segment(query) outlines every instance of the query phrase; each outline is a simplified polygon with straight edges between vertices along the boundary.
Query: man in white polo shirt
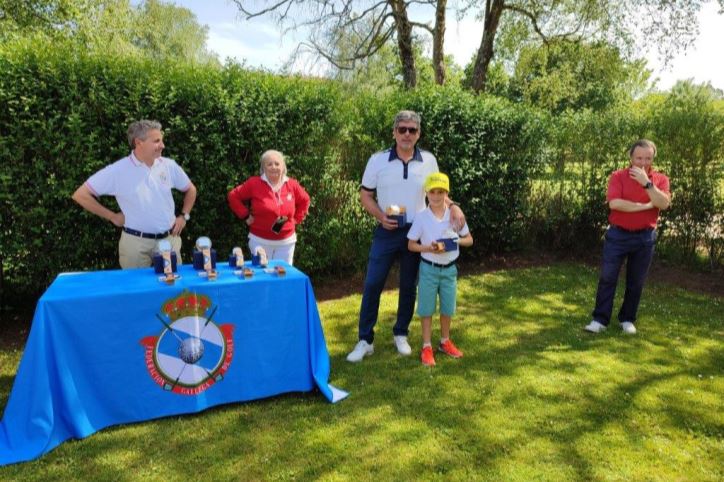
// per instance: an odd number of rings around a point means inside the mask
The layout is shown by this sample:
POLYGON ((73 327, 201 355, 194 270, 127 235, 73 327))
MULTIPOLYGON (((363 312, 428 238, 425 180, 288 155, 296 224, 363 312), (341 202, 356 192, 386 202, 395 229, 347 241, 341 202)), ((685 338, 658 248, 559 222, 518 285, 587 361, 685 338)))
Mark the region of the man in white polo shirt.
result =
POLYGON ((128 129, 128 139, 132 152, 127 156, 93 174, 71 197, 88 211, 110 221, 116 226, 123 228, 119 245, 119 261, 121 268, 149 267, 152 263, 152 254, 158 240, 166 239, 171 243, 180 264, 181 233, 190 217, 190 212, 195 202, 197 190, 186 174, 174 160, 160 156, 164 148, 162 126, 157 121, 141 120, 132 123, 128 129), (122 212, 117 213, 103 206, 96 198, 102 195, 114 195, 122 212), (185 192, 181 213, 176 217, 171 188, 185 192))
MULTIPOLYGON (((416 214, 426 208, 424 182, 428 175, 438 171, 437 161, 431 153, 417 148, 416 144, 420 137, 421 118, 414 111, 401 111, 394 117, 393 134, 395 145, 391 148, 372 155, 365 168, 360 189, 360 201, 366 211, 378 221, 370 251, 359 318, 359 342, 346 358, 351 362, 358 362, 373 353, 374 327, 377 321, 381 293, 390 270, 396 260, 400 261, 399 289, 397 319, 393 329, 393 341, 399 353, 406 356, 411 354, 411 348, 407 340, 409 326, 414 310, 420 255, 408 250, 407 234, 416 214), (406 225, 398 226, 397 221, 387 216, 386 211, 391 206, 404 207, 406 212, 406 225)), ((454 223, 461 226, 465 223, 462 211, 456 206, 451 206, 451 216, 454 223)), ((448 206, 453 202, 446 198, 448 206)))

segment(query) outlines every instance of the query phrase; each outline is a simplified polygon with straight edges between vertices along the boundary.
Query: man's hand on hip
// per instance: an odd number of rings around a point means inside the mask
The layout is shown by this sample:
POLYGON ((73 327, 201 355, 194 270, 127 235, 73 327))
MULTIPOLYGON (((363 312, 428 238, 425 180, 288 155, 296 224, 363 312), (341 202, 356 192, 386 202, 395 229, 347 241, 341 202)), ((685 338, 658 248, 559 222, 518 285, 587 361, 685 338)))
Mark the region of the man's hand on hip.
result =
POLYGON ((110 218, 109 220, 117 227, 123 227, 125 223, 125 217, 123 213, 121 212, 117 212, 119 213, 113 213, 110 218))

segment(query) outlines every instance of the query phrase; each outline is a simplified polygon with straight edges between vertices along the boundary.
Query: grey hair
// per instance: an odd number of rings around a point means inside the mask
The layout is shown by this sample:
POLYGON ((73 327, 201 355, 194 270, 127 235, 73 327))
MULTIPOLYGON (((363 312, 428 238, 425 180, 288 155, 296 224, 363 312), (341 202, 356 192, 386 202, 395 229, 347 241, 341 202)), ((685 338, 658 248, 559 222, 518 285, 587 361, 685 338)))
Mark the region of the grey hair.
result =
POLYGON ((135 139, 146 140, 149 131, 154 130, 162 130, 162 125, 158 121, 152 120, 140 120, 134 122, 129 125, 127 133, 129 145, 133 150, 135 147, 135 139))
POLYGON ((260 174, 263 175, 264 173, 264 164, 269 158, 273 156, 277 156, 281 159, 283 166, 281 177, 286 176, 287 173, 286 158, 283 153, 277 150, 267 150, 261 155, 260 160, 260 174))
POLYGON ((656 156, 657 150, 655 143, 647 139, 642 138, 638 140, 632 144, 628 151, 629 157, 633 156, 634 151, 637 147, 648 148, 652 148, 654 157, 656 156))
POLYGON ((419 114, 413 111, 409 110, 402 110, 397 113, 394 118, 393 129, 397 128, 400 122, 407 122, 411 121, 416 123, 419 130, 421 123, 421 118, 419 114))

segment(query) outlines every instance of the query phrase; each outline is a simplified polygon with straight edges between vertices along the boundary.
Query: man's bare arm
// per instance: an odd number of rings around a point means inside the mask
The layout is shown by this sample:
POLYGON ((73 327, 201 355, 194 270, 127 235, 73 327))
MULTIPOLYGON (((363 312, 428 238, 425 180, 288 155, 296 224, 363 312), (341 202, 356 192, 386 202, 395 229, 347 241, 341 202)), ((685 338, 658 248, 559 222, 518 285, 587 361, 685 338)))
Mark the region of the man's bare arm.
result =
POLYGON ((393 219, 389 219, 385 213, 380 209, 374 197, 373 192, 365 189, 360 189, 360 201, 364 209, 378 221, 382 225, 384 229, 391 230, 398 228, 397 221, 393 219))
POLYGON ((118 227, 123 227, 125 220, 125 218, 122 212, 115 213, 98 202, 98 201, 86 184, 84 183, 72 194, 72 199, 85 209, 90 212, 104 219, 108 220, 118 227))

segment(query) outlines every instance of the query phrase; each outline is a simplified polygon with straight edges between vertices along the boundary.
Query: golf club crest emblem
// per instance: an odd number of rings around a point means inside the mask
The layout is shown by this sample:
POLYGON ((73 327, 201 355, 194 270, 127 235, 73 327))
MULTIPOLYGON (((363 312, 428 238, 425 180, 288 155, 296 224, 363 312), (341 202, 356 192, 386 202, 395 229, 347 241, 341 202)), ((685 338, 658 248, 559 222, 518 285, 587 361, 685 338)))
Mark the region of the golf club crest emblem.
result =
POLYGON ((159 335, 145 337, 139 342, 145 349, 145 363, 153 381, 165 390, 173 393, 185 395, 195 395, 204 391, 214 384, 222 380, 232 361, 234 349, 232 333, 234 326, 230 324, 217 325, 212 319, 218 307, 213 307, 209 297, 185 290, 179 296, 166 300, 161 307, 161 314, 156 314, 157 319, 163 327, 159 335))

